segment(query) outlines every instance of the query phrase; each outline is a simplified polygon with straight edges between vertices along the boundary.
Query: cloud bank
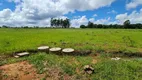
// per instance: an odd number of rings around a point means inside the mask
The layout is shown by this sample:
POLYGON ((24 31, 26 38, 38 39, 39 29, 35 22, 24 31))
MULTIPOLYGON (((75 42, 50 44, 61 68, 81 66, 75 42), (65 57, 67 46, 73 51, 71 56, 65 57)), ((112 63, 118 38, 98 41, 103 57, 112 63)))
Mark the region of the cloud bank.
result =
POLYGON ((142 5, 142 0, 131 0, 127 5, 126 3, 126 7, 128 10, 131 9, 138 7, 136 6, 142 5))
POLYGON ((130 14, 126 13, 117 15, 116 18, 117 21, 118 19, 118 23, 122 24, 125 20, 130 20, 132 24, 133 23, 142 23, 142 9, 139 11, 134 11, 130 14))
MULTIPOLYGON (((69 13, 70 12, 80 11, 93 10, 98 9, 102 7, 110 6, 115 0, 6 0, 9 2, 13 2, 17 5, 14 7, 16 7, 14 11, 11 10, 7 8, 8 9, 2 9, 4 10, 0 11, 0 25, 18 26, 26 26, 24 25, 33 26, 49 26, 50 24, 50 18, 55 17, 59 17, 69 13)), ((83 16, 79 19, 75 19, 71 21, 72 25, 73 26, 77 26, 74 24, 78 24, 77 25, 82 23, 86 23, 87 20, 86 20, 85 16, 83 16)))

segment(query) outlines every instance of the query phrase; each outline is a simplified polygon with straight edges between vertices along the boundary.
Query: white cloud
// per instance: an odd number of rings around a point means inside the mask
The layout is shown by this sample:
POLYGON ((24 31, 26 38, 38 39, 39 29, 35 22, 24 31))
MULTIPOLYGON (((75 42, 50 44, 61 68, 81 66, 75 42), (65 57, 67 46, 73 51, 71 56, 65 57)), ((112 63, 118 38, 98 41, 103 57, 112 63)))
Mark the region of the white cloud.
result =
POLYGON ((128 14, 126 13, 122 14, 120 14, 116 16, 116 21, 117 19, 119 23, 124 24, 122 23, 128 19, 128 14))
POLYGON ((86 16, 82 16, 81 18, 71 20, 71 24, 73 24, 71 26, 75 27, 79 27, 81 25, 87 25, 88 23, 88 18, 87 20, 86 16))
POLYGON ((96 24, 108 24, 110 20, 110 17, 106 19, 99 19, 93 22, 96 24))
POLYGON ((99 15, 95 14, 94 13, 93 17, 97 17, 99 15))
POLYGON ((110 6, 112 2, 116 1, 114 0, 68 0, 64 1, 66 0, 60 0, 63 1, 64 5, 68 8, 73 10, 77 10, 81 11, 90 10, 98 9, 98 8, 106 6, 110 6), (98 6, 98 4, 99 4, 99 5, 98 6))
POLYGON ((142 23, 142 8, 139 12, 135 11, 134 11, 130 14, 126 13, 117 15, 116 17, 116 21, 117 19, 119 23, 124 24, 122 23, 126 20, 130 20, 132 24, 133 23, 142 23))
POLYGON ((0 11, 0 18, 7 18, 11 16, 12 12, 10 9, 5 9, 2 11, 0 11))
POLYGON ((140 5, 142 5, 142 0, 131 0, 131 3, 130 1, 127 5, 126 3, 126 7, 129 11, 129 9, 135 8, 140 5))
POLYGON ((110 14, 113 13, 111 14, 116 14, 118 13, 114 10, 111 11, 106 13, 110 14))
POLYGON ((95 20, 95 18, 90 18, 89 21, 93 22, 95 24, 110 24, 111 22, 111 18, 109 16, 108 18, 95 20))
MULTIPOLYGON (((0 25, 4 25, 17 26, 21 26, 28 25, 32 26, 41 25, 49 25, 49 22, 50 18, 55 17, 59 17, 65 15, 63 14, 68 14, 70 12, 81 11, 92 10, 107 6, 110 6, 112 2, 116 1, 114 0, 82 0, 7 0, 8 2, 12 2, 19 3, 15 5, 16 9, 13 11, 12 11, 9 9, 5 9, 1 11, 0 12, 0 25)), ((77 22, 84 23, 85 23, 85 21, 79 21, 77 22)), ((83 19, 85 19, 85 17, 80 18, 83 19)), ((78 21, 73 21, 76 22, 78 21)))
POLYGON ((75 27, 79 27, 81 25, 87 25, 89 21, 94 23, 95 24, 116 24, 117 22, 116 21, 112 22, 111 23, 111 18, 109 17, 105 19, 101 19, 95 20, 95 18, 89 18, 89 19, 85 17, 87 16, 82 16, 81 18, 71 20, 72 25, 71 26, 75 27))

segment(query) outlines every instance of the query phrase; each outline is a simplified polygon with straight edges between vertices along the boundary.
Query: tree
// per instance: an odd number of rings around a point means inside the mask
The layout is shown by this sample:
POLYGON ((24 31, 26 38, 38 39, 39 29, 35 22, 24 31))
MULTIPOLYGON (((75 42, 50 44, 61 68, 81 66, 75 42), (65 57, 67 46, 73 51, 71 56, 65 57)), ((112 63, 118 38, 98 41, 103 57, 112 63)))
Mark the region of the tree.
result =
POLYGON ((103 25, 102 24, 98 24, 98 27, 96 28, 103 28, 103 25))
POLYGON ((63 19, 61 19, 60 22, 61 27, 63 28, 63 19))
POLYGON ((89 21, 88 24, 88 28, 93 28, 94 24, 93 23, 89 21))
POLYGON ((68 28, 70 27, 70 21, 67 17, 66 20, 66 25, 67 23, 66 28, 68 28))
POLYGON ((9 28, 9 26, 3 25, 2 28, 9 28))
POLYGON ((126 20, 123 24, 124 28, 130 28, 130 20, 126 20))
POLYGON ((95 24, 94 23, 93 28, 97 28, 97 24, 95 24))
POLYGON ((137 25, 136 23, 134 27, 138 29, 142 29, 142 24, 141 23, 137 23, 137 25))
POLYGON ((59 28, 60 24, 60 19, 57 19, 57 25, 59 28))
POLYGON ((80 28, 88 28, 84 25, 80 25, 80 28))
POLYGON ((23 28, 30 28, 28 26, 24 26, 23 28))
POLYGON ((50 23, 51 23, 51 27, 55 26, 54 25, 53 20, 53 18, 51 18, 50 23))
POLYGON ((55 19, 51 18, 51 22, 50 20, 51 28, 53 26, 57 27, 68 28, 70 27, 70 21, 67 17, 65 20, 61 19, 55 19))
POLYGON ((57 19, 54 19, 54 25, 57 29, 57 19))
POLYGON ((132 24, 131 25, 130 20, 126 20, 123 24, 124 25, 114 24, 107 25, 105 24, 95 24, 89 21, 87 26, 83 25, 80 26, 80 28, 107 28, 105 29, 109 28, 120 29, 126 29, 124 28, 129 29, 142 29, 142 24, 140 23, 132 24))
POLYGON ((65 20, 63 20, 63 28, 68 28, 66 27, 67 25, 67 21, 65 20))

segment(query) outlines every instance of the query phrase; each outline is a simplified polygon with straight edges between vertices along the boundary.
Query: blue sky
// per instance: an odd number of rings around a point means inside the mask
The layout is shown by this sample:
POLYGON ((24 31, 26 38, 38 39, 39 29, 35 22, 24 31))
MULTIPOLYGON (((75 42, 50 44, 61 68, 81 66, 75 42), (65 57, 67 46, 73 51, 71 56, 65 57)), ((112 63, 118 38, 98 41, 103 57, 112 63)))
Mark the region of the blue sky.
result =
POLYGON ((13 11, 14 11, 16 4, 13 2, 9 2, 6 0, 0 0, 1 5, 0 6, 0 10, 2 10, 8 8, 9 8, 13 11))
POLYGON ((50 18, 53 17, 57 18, 61 18, 65 19, 66 18, 70 18, 71 22, 71 25, 75 27, 79 27, 82 24, 86 25, 88 22, 89 21, 93 22, 96 24, 122 24, 125 20, 129 19, 131 22, 132 23, 142 23, 142 0, 77 0, 79 1, 73 0, 45 0, 47 1, 41 0, 0 0, 0 25, 19 26, 26 26, 24 25, 33 26, 49 26, 50 24, 50 18))

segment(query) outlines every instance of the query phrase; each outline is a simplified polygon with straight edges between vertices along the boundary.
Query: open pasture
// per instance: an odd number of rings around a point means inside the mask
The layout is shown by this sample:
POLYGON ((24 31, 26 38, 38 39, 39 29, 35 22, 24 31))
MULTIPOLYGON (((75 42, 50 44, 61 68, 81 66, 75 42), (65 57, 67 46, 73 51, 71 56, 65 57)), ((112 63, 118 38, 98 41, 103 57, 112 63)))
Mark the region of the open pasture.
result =
POLYGON ((47 45, 51 47, 58 46, 63 48, 66 47, 70 47, 81 50, 81 49, 86 50, 90 49, 96 52, 105 51, 105 52, 110 51, 121 51, 138 52, 142 52, 142 30, 135 30, 127 29, 129 30, 117 29, 0 29, 0 54, 5 53, 10 53, 10 52, 23 50, 30 49, 36 49, 38 46, 43 45, 47 45))
POLYGON ((122 79, 129 80, 141 80, 142 78, 142 60, 140 56, 135 57, 131 56, 132 57, 126 56, 120 56, 119 54, 123 53, 134 54, 138 53, 141 54, 142 50, 142 30, 136 29, 138 30, 125 29, 127 30, 121 29, 7 29, 1 28, 0 31, 0 79, 3 80, 8 80, 12 79, 17 80, 21 80, 25 79, 26 80, 30 79, 45 80, 86 80, 90 79, 91 80, 124 80, 122 79), (8 58, 3 58, 3 55, 10 55, 14 52, 31 49, 37 49, 37 47, 45 45, 52 47, 71 48, 72 48, 83 51, 87 50, 91 50, 92 52, 90 55, 82 56, 57 55, 53 54, 39 53, 25 57, 19 58, 10 57, 8 58), (94 73, 90 75, 85 73, 84 74, 83 67, 86 65, 91 65, 94 69, 94 73), (112 57, 120 57, 120 60, 112 60, 112 57), (113 52, 117 52, 117 55, 111 54, 113 52))

